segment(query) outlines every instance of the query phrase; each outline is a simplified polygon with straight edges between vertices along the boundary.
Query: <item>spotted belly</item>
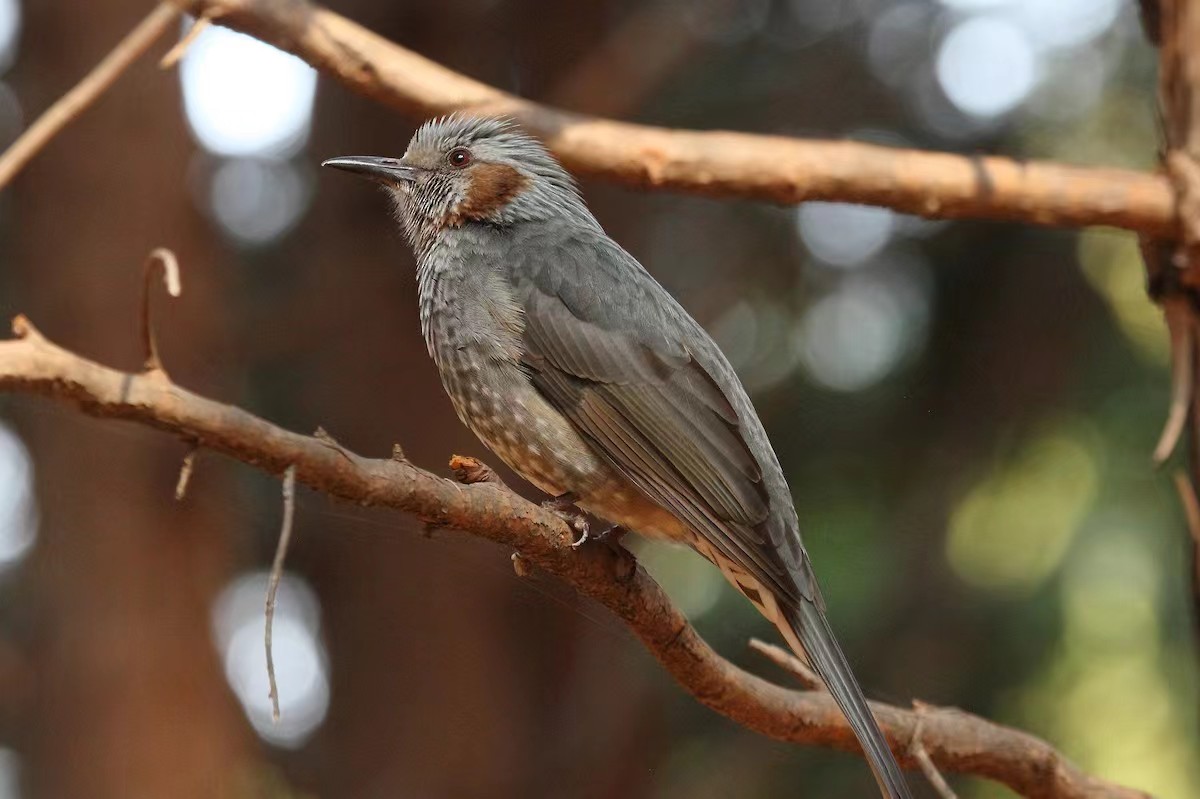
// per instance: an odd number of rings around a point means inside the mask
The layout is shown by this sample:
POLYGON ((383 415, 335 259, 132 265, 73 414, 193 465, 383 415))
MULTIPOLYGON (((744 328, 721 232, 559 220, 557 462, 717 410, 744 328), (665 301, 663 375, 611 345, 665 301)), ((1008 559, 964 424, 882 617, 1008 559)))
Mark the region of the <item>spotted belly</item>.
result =
POLYGON ((562 414, 528 383, 526 376, 514 368, 515 375, 499 377, 478 371, 472 374, 455 370, 443 373, 443 382, 459 418, 493 452, 522 477, 551 496, 574 495, 579 506, 602 519, 643 535, 690 543, 693 535, 677 518, 653 502, 597 454, 562 414))

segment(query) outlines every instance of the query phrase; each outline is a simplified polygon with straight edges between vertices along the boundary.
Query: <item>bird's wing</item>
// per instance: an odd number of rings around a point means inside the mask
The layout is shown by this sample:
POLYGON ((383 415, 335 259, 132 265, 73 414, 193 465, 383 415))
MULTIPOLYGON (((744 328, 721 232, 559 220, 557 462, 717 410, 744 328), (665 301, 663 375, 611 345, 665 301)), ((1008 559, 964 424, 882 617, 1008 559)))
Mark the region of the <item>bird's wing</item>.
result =
POLYGON ((749 408, 748 402, 732 401, 739 386, 715 345, 635 260, 599 232, 543 241, 513 251, 527 253, 511 264, 514 284, 524 311, 525 364, 537 389, 579 429, 595 450, 649 498, 687 524, 732 566, 721 569, 778 626, 798 655, 806 657, 825 681, 859 739, 884 796, 894 799, 911 799, 910 791, 824 616, 819 592, 796 530, 772 504, 761 464, 748 445, 746 419, 740 419, 736 407, 749 408))
POLYGON ((590 233, 539 240, 532 246, 513 248, 527 254, 510 264, 515 289, 524 311, 524 362, 536 387, 585 437, 596 451, 644 494, 700 534, 710 546, 781 599, 808 594, 807 567, 797 576, 766 527, 772 511, 760 464, 749 447, 736 408, 704 362, 720 355, 706 335, 632 257, 601 233, 590 233))

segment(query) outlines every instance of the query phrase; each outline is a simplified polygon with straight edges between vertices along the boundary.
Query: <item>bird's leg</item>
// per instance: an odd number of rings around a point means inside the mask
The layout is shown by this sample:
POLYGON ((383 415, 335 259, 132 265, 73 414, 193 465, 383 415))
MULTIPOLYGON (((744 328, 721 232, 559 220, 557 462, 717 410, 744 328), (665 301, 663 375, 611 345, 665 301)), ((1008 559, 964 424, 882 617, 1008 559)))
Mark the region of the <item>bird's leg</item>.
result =
POLYGON ((614 524, 597 533, 590 536, 592 539, 603 542, 614 548, 620 546, 621 539, 630 531, 619 525, 614 524))
POLYGON ((560 514, 568 512, 572 512, 578 514, 583 513, 576 504, 578 498, 574 492, 569 491, 544 501, 540 505, 545 509, 560 514))

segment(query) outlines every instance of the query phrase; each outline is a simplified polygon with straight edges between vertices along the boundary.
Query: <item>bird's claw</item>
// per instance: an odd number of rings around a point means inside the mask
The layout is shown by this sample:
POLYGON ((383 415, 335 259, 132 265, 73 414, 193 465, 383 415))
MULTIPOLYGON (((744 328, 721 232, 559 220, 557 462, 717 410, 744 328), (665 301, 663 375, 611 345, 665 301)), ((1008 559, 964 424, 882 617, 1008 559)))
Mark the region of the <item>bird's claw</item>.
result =
POLYGON ((576 498, 573 493, 569 492, 542 502, 541 506, 562 518, 579 536, 571 542, 572 549, 578 549, 590 540, 601 541, 613 545, 617 544, 626 531, 618 525, 613 525, 597 533, 593 533, 585 512, 576 505, 576 498))
POLYGON ((578 538, 572 541, 571 547, 576 550, 592 537, 590 533, 590 525, 584 512, 575 503, 576 498, 573 493, 568 492, 561 495, 542 502, 541 506, 563 519, 569 526, 579 534, 578 538))
POLYGON ((590 525, 584 517, 580 516, 574 519, 572 525, 580 534, 578 538, 571 543, 572 549, 578 549, 591 538, 590 529, 590 525))
POLYGON ((616 551, 621 549, 620 540, 627 531, 618 525, 612 525, 597 533, 592 533, 589 524, 583 519, 583 526, 575 525, 576 529, 582 531, 579 539, 572 543, 572 548, 577 549, 589 540, 605 543, 616 551))

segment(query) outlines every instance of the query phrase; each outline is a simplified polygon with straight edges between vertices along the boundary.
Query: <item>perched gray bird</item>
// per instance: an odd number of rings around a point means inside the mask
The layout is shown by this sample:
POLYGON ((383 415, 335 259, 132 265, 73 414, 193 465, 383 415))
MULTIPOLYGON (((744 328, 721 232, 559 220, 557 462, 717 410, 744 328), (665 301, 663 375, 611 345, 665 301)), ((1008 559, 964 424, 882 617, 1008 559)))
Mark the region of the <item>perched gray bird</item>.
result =
POLYGON ((795 652, 814 666, 854 729, 885 797, 910 797, 909 790, 823 613, 823 602, 799 530, 790 490, 762 425, 739 379, 712 339, 630 254, 609 238, 586 207, 573 180, 541 143, 505 120, 454 115, 426 123, 415 134, 403 158, 338 157, 323 164, 370 178, 386 187, 417 260, 422 332, 460 419, 506 463, 540 489, 630 531, 687 544, 720 568, 727 579, 778 627, 795 652))

